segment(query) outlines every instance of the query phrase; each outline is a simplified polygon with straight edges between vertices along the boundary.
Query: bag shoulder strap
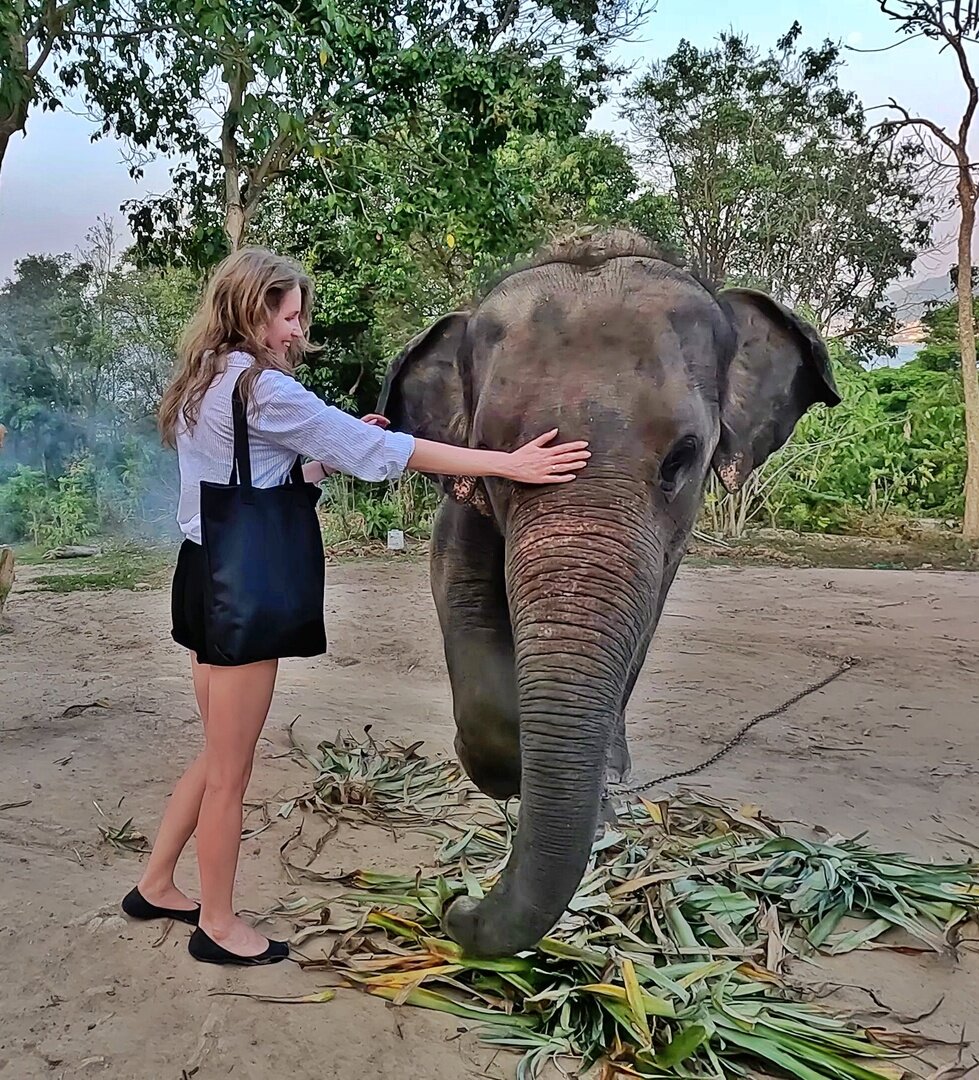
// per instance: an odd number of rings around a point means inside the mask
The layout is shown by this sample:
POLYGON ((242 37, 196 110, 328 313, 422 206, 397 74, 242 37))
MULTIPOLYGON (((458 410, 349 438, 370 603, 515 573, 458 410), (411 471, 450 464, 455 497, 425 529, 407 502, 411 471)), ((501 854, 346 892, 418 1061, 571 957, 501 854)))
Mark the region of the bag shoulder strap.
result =
MULTIPOLYGON (((247 421, 247 411, 241 395, 240 382, 245 373, 243 371, 236 381, 232 397, 232 408, 234 451, 231 475, 229 481, 230 485, 240 485, 248 490, 252 488, 252 476, 247 421)), ((297 455, 289 475, 291 482, 295 485, 305 485, 301 455, 297 455)))
POLYGON ((232 469, 229 481, 231 485, 239 485, 250 490, 252 486, 252 478, 247 423, 246 408, 241 395, 241 380, 246 372, 242 372, 236 381, 232 397, 233 440, 234 445, 232 469))

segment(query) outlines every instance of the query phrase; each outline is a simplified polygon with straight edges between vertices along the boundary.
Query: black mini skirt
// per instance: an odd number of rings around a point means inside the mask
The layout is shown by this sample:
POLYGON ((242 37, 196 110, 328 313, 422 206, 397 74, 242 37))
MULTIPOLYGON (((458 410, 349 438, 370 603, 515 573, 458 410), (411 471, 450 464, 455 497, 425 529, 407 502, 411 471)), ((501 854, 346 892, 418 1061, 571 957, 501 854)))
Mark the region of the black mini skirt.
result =
POLYGON ((215 662, 208 654, 205 626, 205 608, 204 595, 206 572, 204 551, 202 546, 190 540, 184 540, 179 550, 171 591, 172 638, 179 644, 195 653, 199 663, 208 664, 215 662))

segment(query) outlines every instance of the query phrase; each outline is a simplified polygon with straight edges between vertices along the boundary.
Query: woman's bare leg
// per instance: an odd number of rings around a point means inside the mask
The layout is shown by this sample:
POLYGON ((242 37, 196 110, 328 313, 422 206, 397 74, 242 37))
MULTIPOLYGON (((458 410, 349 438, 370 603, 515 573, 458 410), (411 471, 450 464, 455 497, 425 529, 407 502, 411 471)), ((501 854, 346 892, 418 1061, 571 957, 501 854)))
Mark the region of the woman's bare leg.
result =
POLYGON ((266 950, 269 940, 234 913, 233 897, 242 826, 242 805, 256 747, 271 701, 279 662, 274 660, 236 667, 211 667, 209 680, 203 796, 197 827, 197 849, 203 905, 199 924, 204 933, 227 950, 242 956, 255 956, 266 950))
MULTIPOLYGON (((205 754, 203 750, 187 768, 175 787, 165 809, 154 845, 138 885, 141 895, 152 904, 176 910, 193 910, 197 905, 174 884, 174 875, 177 862, 196 827, 205 786, 205 754)), ((210 665, 199 665, 192 655, 192 672, 197 704, 207 732, 210 665)))

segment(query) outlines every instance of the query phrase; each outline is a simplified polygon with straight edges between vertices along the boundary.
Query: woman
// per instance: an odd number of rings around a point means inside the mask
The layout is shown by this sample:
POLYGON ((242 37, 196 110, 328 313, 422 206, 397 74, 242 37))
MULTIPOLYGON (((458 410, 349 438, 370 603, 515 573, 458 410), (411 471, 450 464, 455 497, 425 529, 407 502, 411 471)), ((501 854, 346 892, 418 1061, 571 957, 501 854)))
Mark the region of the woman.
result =
POLYGON ((234 912, 233 897, 242 823, 242 803, 251 773, 255 749, 272 701, 278 660, 232 666, 217 662, 205 633, 203 592, 206 570, 201 541, 200 482, 227 483, 233 460, 232 393, 237 383, 247 411, 252 483, 259 488, 282 484, 298 454, 313 459, 302 469, 307 482, 318 483, 330 472, 342 472, 367 481, 393 480, 408 469, 431 474, 501 477, 532 484, 569 482, 590 456, 584 442, 550 445, 558 432, 548 432, 511 453, 462 448, 388 431, 385 418, 371 415, 362 421, 324 403, 293 378, 294 367, 307 350, 313 291, 309 278, 296 265, 263 249, 250 248, 231 255, 217 268, 180 345, 178 371, 162 399, 159 421, 163 439, 177 450, 182 483, 177 519, 185 539, 179 553, 172 589, 173 638, 191 651, 193 684, 205 732, 205 746, 174 788, 141 880, 123 901, 123 911, 135 918, 174 918, 197 926, 188 944, 192 957, 210 963, 253 965, 276 962, 289 956, 286 942, 270 941, 234 912), (196 829, 201 896, 199 907, 173 883, 177 860, 196 829))

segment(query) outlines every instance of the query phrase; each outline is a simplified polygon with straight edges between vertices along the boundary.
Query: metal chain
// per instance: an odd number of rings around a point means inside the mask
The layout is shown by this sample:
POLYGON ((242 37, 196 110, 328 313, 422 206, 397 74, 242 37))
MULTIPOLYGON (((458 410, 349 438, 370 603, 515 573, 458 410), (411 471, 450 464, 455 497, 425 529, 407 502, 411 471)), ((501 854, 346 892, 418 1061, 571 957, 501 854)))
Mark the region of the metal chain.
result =
POLYGON ((619 785, 611 785, 603 795, 603 800, 613 797, 629 796, 640 793, 665 782, 698 774, 714 764, 735 748, 752 729, 764 721, 782 714, 805 698, 829 685, 859 663, 859 659, 855 657, 845 657, 834 672, 821 680, 807 687, 774 709, 754 717, 743 726, 739 731, 710 758, 691 768, 667 774, 641 784, 622 789, 619 785))

